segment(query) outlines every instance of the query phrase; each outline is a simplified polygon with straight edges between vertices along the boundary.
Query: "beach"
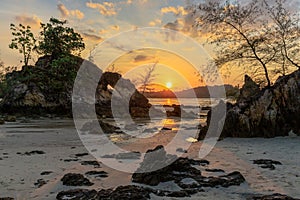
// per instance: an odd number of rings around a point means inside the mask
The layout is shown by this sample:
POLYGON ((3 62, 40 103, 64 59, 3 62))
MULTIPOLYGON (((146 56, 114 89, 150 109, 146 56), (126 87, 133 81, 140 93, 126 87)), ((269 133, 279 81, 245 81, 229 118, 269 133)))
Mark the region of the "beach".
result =
MULTIPOLYGON (((136 184, 131 182, 132 174, 118 171, 105 165, 99 160, 99 165, 83 164, 83 161, 95 161, 96 159, 87 151, 79 137, 73 123, 72 119, 44 119, 35 120, 19 120, 1 125, 0 130, 0 197, 11 197, 17 199, 56 199, 56 195, 61 191, 76 188, 84 188, 96 190, 114 188, 118 186, 136 184), (79 187, 62 185, 61 178, 69 172, 83 174, 94 170, 107 172, 107 176, 100 177, 86 176, 94 184, 90 186, 83 186, 79 187)), ((227 138, 218 142, 212 152, 205 159, 211 163, 205 166, 197 166, 204 176, 219 175, 223 172, 212 172, 206 169, 222 169, 227 173, 238 171, 243 175, 246 181, 239 186, 204 188, 204 191, 181 199, 246 199, 249 195, 258 194, 268 194, 279 193, 288 195, 300 199, 300 165, 299 156, 300 148, 299 144, 300 138, 292 135, 285 137, 279 137, 270 139, 258 138, 227 138), (252 163, 258 159, 270 159, 282 163, 271 170, 252 163)), ((162 132, 146 139, 139 139, 129 138, 116 141, 120 147, 145 153, 151 147, 168 143, 176 134, 176 129, 162 132)), ((183 155, 197 160, 202 141, 191 144, 183 155)), ((166 182, 154 187, 164 190, 178 190, 177 186, 171 182, 166 182)), ((178 199, 174 197, 161 197, 151 194, 151 199, 178 199)))

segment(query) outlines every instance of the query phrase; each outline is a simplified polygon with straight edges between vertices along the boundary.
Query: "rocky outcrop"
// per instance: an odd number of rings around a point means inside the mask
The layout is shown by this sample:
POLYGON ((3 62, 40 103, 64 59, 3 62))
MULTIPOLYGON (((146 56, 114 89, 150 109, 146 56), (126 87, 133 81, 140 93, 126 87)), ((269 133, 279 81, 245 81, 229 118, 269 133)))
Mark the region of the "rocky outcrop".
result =
MULTIPOLYGON (((51 56, 45 56, 40 58, 37 62, 35 66, 25 67, 20 71, 14 71, 6 76, 10 84, 9 90, 7 94, 0 103, 0 111, 6 114, 36 115, 51 114, 72 116, 72 95, 74 82, 77 72, 81 66, 88 68, 89 73, 97 72, 101 76, 100 80, 90 80, 93 81, 98 81, 98 86, 95 92, 96 101, 90 101, 96 104, 91 106, 96 106, 97 115, 101 117, 113 117, 111 105, 129 110, 131 117, 149 117, 149 111, 150 105, 147 98, 137 91, 134 85, 128 80, 122 78, 120 74, 108 72, 102 73, 100 69, 95 65, 76 56, 69 55, 60 61, 60 67, 56 66, 58 61, 52 60, 51 56), (111 100, 114 95, 114 101, 111 100), (86 64, 82 65, 83 61, 86 64), (67 62, 63 60, 65 58, 67 62)), ((86 74, 88 77, 92 74, 86 74)))
POLYGON ((151 168, 155 169, 158 166, 162 166, 168 162, 174 156, 167 154, 162 146, 158 146, 153 150, 148 151, 145 156, 144 160, 141 164, 140 168, 132 176, 132 182, 140 183, 152 186, 156 186, 160 183, 165 182, 172 181, 180 187, 186 189, 194 189, 199 190, 205 187, 214 187, 218 186, 227 187, 234 185, 239 185, 245 181, 244 177, 238 172, 233 172, 225 175, 219 176, 209 177, 205 177, 201 175, 201 171, 193 167, 196 165, 207 165, 209 162, 205 160, 195 160, 187 158, 177 158, 173 163, 155 171, 151 171, 151 168), (153 155, 152 152, 157 152, 153 155))
POLYGON ((58 193, 56 197, 57 200, 63 200, 67 199, 74 200, 95 200, 100 198, 98 198, 98 194, 96 190, 78 189, 72 189, 74 190, 63 191, 58 193))
POLYGON ((63 184, 63 185, 70 186, 89 186, 93 185, 93 183, 89 181, 89 180, 82 175, 81 174, 69 173, 65 175, 64 176, 61 180, 63 184))
MULTIPOLYGON (((279 78, 272 87, 259 90, 257 85, 246 75, 245 84, 241 90, 241 94, 236 104, 227 103, 227 113, 224 126, 222 132, 221 137, 265 137, 288 136, 290 131, 293 131, 295 134, 300 135, 300 123, 299 125, 300 117, 300 71, 298 70, 291 74, 279 78)), ((205 130, 200 134, 199 139, 203 138, 205 130)), ((208 123, 209 121, 209 114, 208 116, 208 123)))
POLYGON ((127 79, 123 79, 120 74, 111 72, 106 72, 102 74, 102 75, 97 88, 96 97, 96 111, 98 115, 108 117, 113 117, 113 115, 118 115, 114 117, 123 117, 127 115, 125 114, 130 114, 133 118, 142 117, 149 117, 149 110, 151 105, 146 97, 137 91, 134 85, 127 79), (114 114, 110 106, 115 106, 114 114), (129 113, 127 112, 129 107, 129 113))

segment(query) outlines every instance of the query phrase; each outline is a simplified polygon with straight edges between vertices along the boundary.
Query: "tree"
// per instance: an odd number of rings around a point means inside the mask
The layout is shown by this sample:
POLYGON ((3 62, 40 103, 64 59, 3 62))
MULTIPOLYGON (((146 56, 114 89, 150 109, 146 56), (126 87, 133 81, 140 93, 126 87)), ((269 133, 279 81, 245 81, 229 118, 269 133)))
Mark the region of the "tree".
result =
POLYGON ((274 43, 277 44, 277 47, 280 51, 281 58, 278 59, 282 66, 283 76, 287 70, 287 67, 291 65, 300 69, 300 61, 299 56, 300 48, 299 44, 300 40, 300 27, 299 25, 300 21, 299 14, 293 12, 284 6, 288 4, 286 0, 276 0, 274 4, 270 4, 267 0, 263 0, 269 15, 272 20, 273 28, 275 33, 274 36, 274 43))
POLYGON ((138 77, 138 82, 139 82, 141 86, 139 87, 141 92, 143 93, 141 94, 144 94, 146 90, 151 90, 151 88, 149 88, 149 87, 155 78, 157 74, 154 74, 155 69, 158 62, 155 63, 151 66, 147 67, 146 72, 145 70, 145 74, 140 74, 139 79, 138 77))
POLYGON ((276 49, 272 39, 273 33, 266 24, 269 24, 267 20, 264 16, 261 8, 262 4, 259 0, 253 0, 246 5, 242 6, 240 2, 231 3, 231 2, 227 0, 224 4, 219 1, 208 1, 204 3, 200 3, 195 9, 194 12, 195 16, 197 15, 195 22, 196 26, 200 30, 209 31, 209 42, 215 46, 216 52, 216 56, 215 61, 218 66, 229 64, 235 64, 250 69, 260 66, 258 73, 262 72, 267 83, 268 88, 271 84, 268 66, 278 54, 278 50, 276 49))
POLYGON ((50 18, 49 23, 45 24, 41 23, 41 26, 42 30, 40 33, 41 37, 41 41, 40 41, 37 49, 40 54, 50 55, 54 58, 57 58, 65 54, 75 54, 80 55, 80 52, 85 49, 85 44, 83 43, 83 39, 80 34, 75 32, 73 28, 63 26, 67 23, 66 19, 65 21, 61 21, 57 19, 53 18, 50 18))
POLYGON ((9 48, 13 49, 17 49, 23 56, 23 62, 25 66, 28 66, 28 63, 31 58, 31 54, 33 50, 35 47, 36 40, 32 32, 31 31, 31 27, 29 26, 25 26, 21 24, 18 25, 20 26, 13 25, 15 24, 10 24, 10 28, 12 32, 13 38, 11 43, 9 46, 9 48))

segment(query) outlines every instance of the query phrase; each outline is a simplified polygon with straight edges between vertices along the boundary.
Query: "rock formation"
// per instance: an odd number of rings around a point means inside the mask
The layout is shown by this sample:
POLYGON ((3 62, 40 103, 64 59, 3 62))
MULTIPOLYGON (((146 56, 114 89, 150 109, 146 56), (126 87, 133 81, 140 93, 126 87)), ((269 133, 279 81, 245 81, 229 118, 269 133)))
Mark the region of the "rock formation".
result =
MULTIPOLYGON (((245 78, 245 84, 241 90, 240 96, 234 105, 227 103, 227 113, 224 126, 222 132, 221 137, 265 137, 288 136, 289 132, 291 131, 300 136, 300 97, 300 71, 298 70, 288 75, 281 77, 276 81, 274 85, 269 88, 265 88, 261 90, 258 87, 247 75, 245 78)), ((206 127, 205 126, 199 135, 199 139, 203 139, 206 127)), ((210 119, 209 114, 207 121, 209 122, 210 119)))
MULTIPOLYGON (((53 61, 50 56, 40 57, 35 66, 25 67, 20 71, 15 71, 7 75, 7 79, 10 83, 10 87, 7 94, 0 103, 0 111, 5 114, 12 114, 31 115, 35 114, 39 115, 50 114, 72 116, 72 98, 73 86, 76 74, 84 60, 79 57, 69 55, 72 62, 62 65, 57 73, 52 65, 53 61)), ((98 67, 92 63, 85 61, 89 67, 98 72, 100 75, 97 89, 95 92, 96 104, 91 106, 96 106, 97 115, 101 117, 112 117, 111 102, 114 91, 116 98, 114 102, 120 103, 123 107, 129 105, 125 108, 129 110, 131 117, 149 117, 148 111, 151 106, 148 102, 148 99, 138 92, 133 84, 128 80, 122 78, 120 74, 108 72, 102 73, 98 67)))

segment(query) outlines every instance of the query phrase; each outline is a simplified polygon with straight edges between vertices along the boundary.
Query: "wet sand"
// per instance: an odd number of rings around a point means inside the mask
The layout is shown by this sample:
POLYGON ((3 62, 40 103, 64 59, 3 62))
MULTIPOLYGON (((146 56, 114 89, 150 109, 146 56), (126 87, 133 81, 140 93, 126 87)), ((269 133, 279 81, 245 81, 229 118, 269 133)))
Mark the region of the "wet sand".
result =
MULTIPOLYGON (((7 123, 0 126, 0 197, 12 197, 16 199, 55 199, 58 192, 78 187, 63 186, 60 180, 66 173, 73 172, 83 174, 88 171, 97 170, 108 172, 108 178, 100 178, 88 177, 94 185, 86 188, 99 190, 103 188, 112 188, 121 185, 126 185, 131 184, 131 174, 118 171, 110 168, 101 163, 97 169, 90 165, 81 165, 80 161, 91 161, 96 160, 92 155, 76 156, 76 154, 88 153, 81 141, 73 124, 72 120, 51 119, 45 119, 41 120, 32 120, 28 123, 7 123), (47 183, 40 187, 33 184, 39 179, 43 179, 47 183), (33 154, 25 155, 33 151, 41 151, 45 154, 33 154), (40 175, 46 171, 53 172, 48 175, 40 175)), ((199 167, 205 176, 214 175, 205 171, 206 168, 215 169, 223 169, 227 173, 238 171, 242 173, 247 181, 240 186, 235 186, 227 188, 206 188, 205 191, 184 199, 244 199, 248 194, 261 193, 265 194, 280 193, 289 195, 300 199, 300 144, 300 137, 292 137, 267 139, 259 138, 246 139, 232 138, 228 138, 218 142, 216 146, 213 150, 205 159, 210 160, 210 165, 203 167, 199 167), (276 165, 276 170, 263 169, 252 163, 256 159, 269 159, 280 161, 283 165, 276 165)), ((176 135, 176 131, 172 131, 168 130, 147 139, 134 139, 118 141, 120 147, 141 152, 145 152, 149 148, 154 147, 160 144, 167 144, 176 135)), ((190 148, 186 149, 188 153, 182 155, 197 159, 202 142, 197 142, 192 144, 190 148)), ((172 183, 165 183, 158 186, 160 188, 176 189, 172 183)), ((166 197, 160 198, 156 196, 152 196, 153 199, 167 199, 166 197)))

